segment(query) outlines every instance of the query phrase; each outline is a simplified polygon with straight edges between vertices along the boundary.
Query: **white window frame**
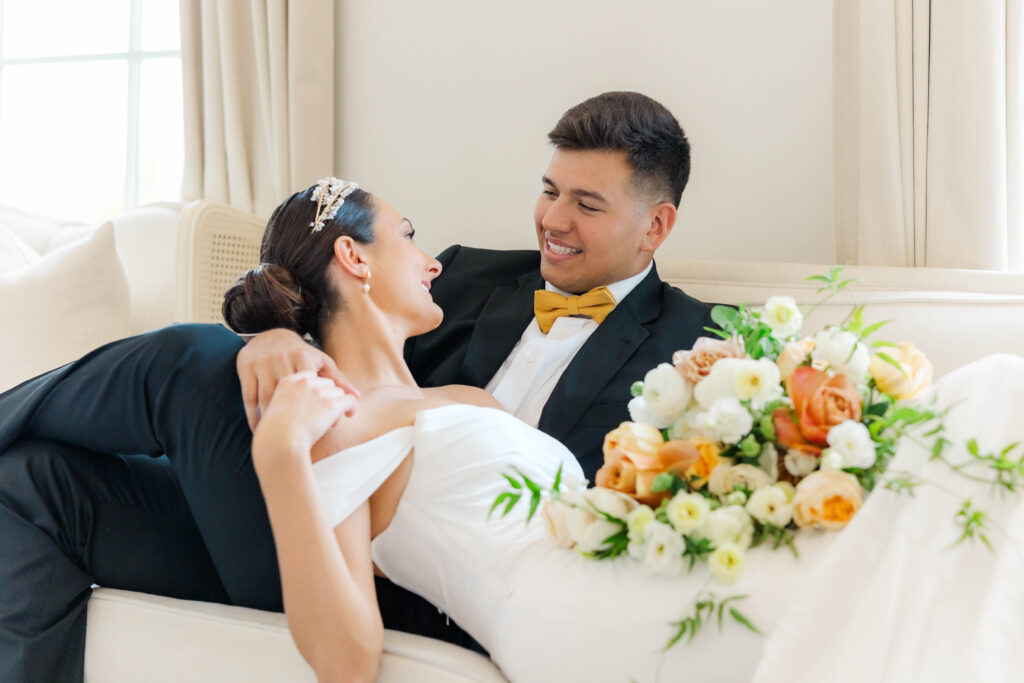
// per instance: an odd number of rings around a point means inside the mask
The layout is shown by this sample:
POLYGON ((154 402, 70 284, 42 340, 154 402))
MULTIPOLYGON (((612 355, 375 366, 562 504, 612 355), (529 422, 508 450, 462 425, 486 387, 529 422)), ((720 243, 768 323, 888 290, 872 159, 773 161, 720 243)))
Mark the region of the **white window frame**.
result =
MULTIPOLYGON (((123 210, 136 207, 138 202, 139 138, 139 120, 141 89, 141 69, 143 60, 163 58, 181 58, 181 50, 143 50, 141 46, 142 40, 142 7, 144 0, 130 0, 129 13, 129 46, 127 52, 84 54, 44 57, 5 58, 3 50, 3 31, 5 0, 0 0, 0 93, 2 89, 5 66, 36 64, 101 62, 108 61, 124 61, 128 69, 128 78, 126 126, 125 186, 123 190, 123 210)), ((3 116, 3 103, 0 97, 0 120, 3 116)))

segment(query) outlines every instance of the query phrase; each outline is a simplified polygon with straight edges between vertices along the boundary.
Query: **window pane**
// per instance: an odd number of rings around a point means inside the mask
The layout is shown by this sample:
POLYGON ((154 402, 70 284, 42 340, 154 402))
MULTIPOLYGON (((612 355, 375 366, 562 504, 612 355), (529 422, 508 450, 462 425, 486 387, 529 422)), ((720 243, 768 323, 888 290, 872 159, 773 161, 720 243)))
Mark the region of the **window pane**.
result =
POLYGON ((0 117, 0 202, 46 215, 68 219, 97 220, 114 216, 123 209, 128 67, 125 61, 87 63, 11 65, 4 68, 0 97, 3 107, 0 117))
POLYGON ((130 0, 46 0, 4 0, 2 48, 4 58, 10 58, 126 52, 129 48, 130 0))
POLYGON ((141 75, 139 151, 138 204, 143 205, 158 201, 176 201, 180 199, 180 189, 184 160, 184 132, 183 127, 181 62, 179 58, 147 59, 142 62, 141 75))
POLYGON ((179 4, 178 0, 143 0, 141 4, 142 10, 142 49, 146 51, 169 50, 180 50, 180 27, 179 4))

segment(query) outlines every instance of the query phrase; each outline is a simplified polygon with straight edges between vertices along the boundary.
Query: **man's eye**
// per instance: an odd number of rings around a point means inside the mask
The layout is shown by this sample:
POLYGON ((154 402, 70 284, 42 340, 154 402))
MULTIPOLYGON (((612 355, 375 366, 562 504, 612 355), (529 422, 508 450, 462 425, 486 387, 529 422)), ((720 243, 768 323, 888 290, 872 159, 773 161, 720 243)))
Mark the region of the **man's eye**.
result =
POLYGON ((549 197, 556 197, 557 195, 554 191, 546 189, 542 191, 542 194, 549 197))
POLYGON ((598 209, 582 203, 579 204, 579 205, 581 209, 588 212, 593 213, 598 211, 598 209))

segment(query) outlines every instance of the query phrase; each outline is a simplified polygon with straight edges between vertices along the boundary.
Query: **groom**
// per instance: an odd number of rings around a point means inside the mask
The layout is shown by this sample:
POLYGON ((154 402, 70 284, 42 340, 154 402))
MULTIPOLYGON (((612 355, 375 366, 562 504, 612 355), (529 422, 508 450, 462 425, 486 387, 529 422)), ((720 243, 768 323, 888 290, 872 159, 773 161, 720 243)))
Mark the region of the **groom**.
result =
MULTIPOLYGON (((183 325, 114 343, 0 396, 0 580, 0 681, 81 680, 86 609, 91 584, 281 610, 281 594, 270 528, 248 454, 250 430, 279 376, 310 367, 344 382, 326 356, 280 329, 260 335, 243 348, 236 336, 217 326, 183 325), (144 456, 107 456, 94 451, 169 453, 173 462, 144 456)), ((461 383, 487 387, 512 412, 563 441, 577 455, 590 477, 600 465, 602 436, 626 418, 630 384, 679 348, 689 348, 709 322, 708 307, 660 281, 651 258, 675 225, 677 207, 689 174, 689 146, 675 118, 659 103, 636 93, 605 93, 568 110, 549 135, 555 149, 534 214, 539 251, 502 252, 454 246, 439 257, 445 269, 431 291, 446 315, 441 328, 409 342, 405 355, 415 376, 424 386, 461 383)), ((411 608, 406 597, 382 584, 380 597, 386 625, 451 639, 452 635, 421 619, 431 611, 411 608)))

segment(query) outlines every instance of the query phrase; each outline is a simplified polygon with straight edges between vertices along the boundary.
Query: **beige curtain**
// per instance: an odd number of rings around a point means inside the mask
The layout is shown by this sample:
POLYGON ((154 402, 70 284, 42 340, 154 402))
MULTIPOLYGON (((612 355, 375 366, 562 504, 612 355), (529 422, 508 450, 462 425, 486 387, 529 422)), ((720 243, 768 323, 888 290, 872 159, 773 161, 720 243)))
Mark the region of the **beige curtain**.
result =
POLYGON ((1024 0, 834 0, 834 208, 837 261, 877 265, 948 267, 1024 271, 1024 0))
POLYGON ((208 198, 266 217, 284 197, 332 173, 334 142, 334 0, 181 0, 186 149, 183 193, 185 200, 208 198))

